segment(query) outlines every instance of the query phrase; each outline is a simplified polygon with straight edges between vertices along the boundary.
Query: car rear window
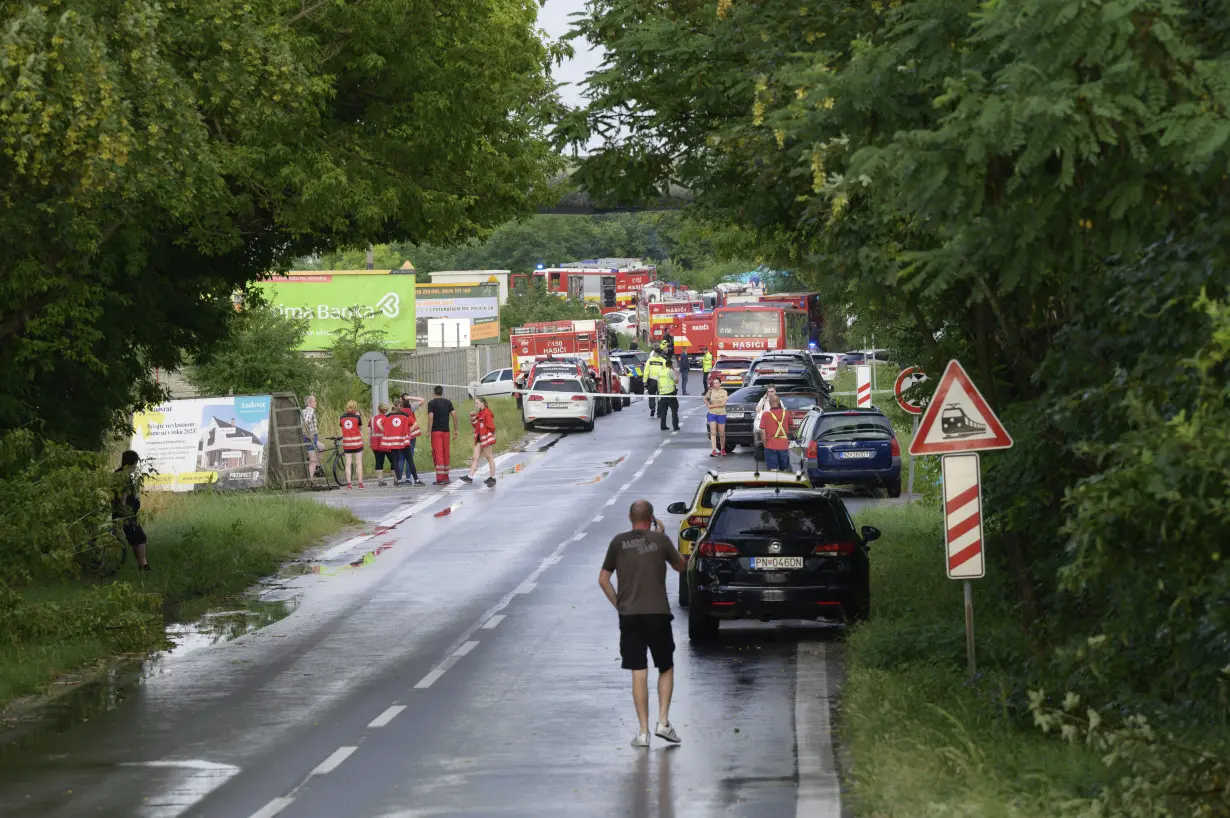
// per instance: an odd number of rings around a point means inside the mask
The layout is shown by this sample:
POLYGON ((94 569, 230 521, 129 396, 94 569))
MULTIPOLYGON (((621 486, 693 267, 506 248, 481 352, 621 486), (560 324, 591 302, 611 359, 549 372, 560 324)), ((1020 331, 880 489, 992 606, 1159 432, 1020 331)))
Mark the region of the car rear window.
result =
POLYGON ((834 361, 835 356, 830 354, 817 354, 813 356, 813 360, 818 364, 827 365, 831 365, 834 361))
POLYGON ((779 397, 784 407, 789 410, 806 410, 818 405, 819 399, 817 395, 813 394, 805 394, 779 393, 779 397))
POLYGON ((554 378, 538 378, 532 386, 533 391, 546 392, 577 392, 583 390, 580 383, 577 379, 554 378))
POLYGON ((745 361, 721 360, 716 362, 713 368, 715 369, 734 370, 745 370, 749 368, 751 362, 745 361))
POLYGON ((753 385, 762 386, 774 385, 779 387, 779 393, 783 391, 782 387, 802 386, 808 384, 808 380, 800 377, 788 375, 762 375, 758 374, 754 376, 753 385))
POLYGON ((840 519, 829 502, 810 502, 804 505, 794 501, 776 503, 769 501, 750 503, 729 503, 722 507, 710 525, 707 537, 715 540, 754 537, 796 537, 823 538, 840 535, 845 532, 840 519))
POLYGON ((815 436, 817 440, 835 441, 889 437, 894 436, 891 426, 885 416, 866 414, 834 414, 822 416, 816 427, 815 436))
POLYGON ((713 509, 721 499, 735 489, 763 487, 770 487, 771 483, 751 481, 753 482, 746 482, 716 483, 705 488, 701 498, 700 506, 713 509))
POLYGON ((728 396, 728 403, 756 403, 763 397, 767 390, 766 386, 760 386, 756 387, 744 387, 736 390, 728 396))

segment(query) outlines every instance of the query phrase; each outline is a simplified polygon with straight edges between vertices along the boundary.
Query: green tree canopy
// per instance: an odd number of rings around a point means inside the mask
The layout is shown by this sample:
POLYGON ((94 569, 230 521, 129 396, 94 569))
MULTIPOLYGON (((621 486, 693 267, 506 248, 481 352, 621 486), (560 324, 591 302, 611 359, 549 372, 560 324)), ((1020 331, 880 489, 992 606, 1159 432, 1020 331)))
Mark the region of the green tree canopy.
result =
POLYGON ((541 134, 555 103, 548 67, 553 56, 535 32, 536 7, 511 0, 459 0, 445 8, 418 0, 376 0, 359 4, 276 0, 157 3, 152 0, 49 0, 4 4, 0 51, 0 180, 4 257, 0 268, 0 430, 44 418, 48 431, 87 446, 126 408, 157 393, 147 374, 151 367, 172 368, 222 334, 233 290, 304 255, 395 238, 438 243, 458 242, 537 206, 559 164, 541 134))

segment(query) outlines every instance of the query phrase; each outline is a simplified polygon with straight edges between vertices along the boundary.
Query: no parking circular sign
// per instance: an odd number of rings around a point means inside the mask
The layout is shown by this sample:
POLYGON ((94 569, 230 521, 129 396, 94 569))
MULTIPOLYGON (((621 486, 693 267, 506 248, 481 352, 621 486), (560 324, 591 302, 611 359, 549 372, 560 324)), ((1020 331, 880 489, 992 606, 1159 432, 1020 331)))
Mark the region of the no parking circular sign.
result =
POLYGON ((903 411, 913 415, 922 415, 926 405, 926 398, 916 397, 908 399, 903 396, 905 392, 917 384, 927 380, 926 374, 919 367, 908 367, 899 374, 895 382, 894 393, 896 401, 903 411))

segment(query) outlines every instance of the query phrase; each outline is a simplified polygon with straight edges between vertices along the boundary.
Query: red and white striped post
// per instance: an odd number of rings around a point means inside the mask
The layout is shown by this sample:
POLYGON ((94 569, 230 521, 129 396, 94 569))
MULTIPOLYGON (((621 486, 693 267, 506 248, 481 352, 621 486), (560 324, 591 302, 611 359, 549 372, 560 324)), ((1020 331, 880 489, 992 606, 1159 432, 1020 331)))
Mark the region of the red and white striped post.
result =
POLYGON ((856 406, 860 408, 872 406, 872 395, 871 366, 859 365, 856 368, 856 406))
POLYGON ((985 576, 985 565, 983 549, 982 508, 979 455, 975 453, 944 455, 941 460, 944 502, 946 555, 946 569, 949 579, 963 579, 968 669, 971 678, 976 674, 972 592, 972 586, 969 580, 985 576))

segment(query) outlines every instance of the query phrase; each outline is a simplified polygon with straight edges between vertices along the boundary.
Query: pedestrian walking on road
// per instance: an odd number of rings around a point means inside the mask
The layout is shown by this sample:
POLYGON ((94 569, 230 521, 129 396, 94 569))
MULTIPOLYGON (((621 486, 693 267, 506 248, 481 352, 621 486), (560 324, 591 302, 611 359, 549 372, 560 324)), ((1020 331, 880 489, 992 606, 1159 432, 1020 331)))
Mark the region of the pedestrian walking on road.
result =
POLYGON ((488 487, 496 485, 494 448, 496 441, 496 432, 494 416, 483 397, 475 397, 474 402, 475 411, 470 416, 475 438, 473 458, 468 473, 460 478, 463 482, 472 483, 479 466, 480 459, 485 458, 489 465, 489 476, 485 482, 488 487))
POLYGON ((385 441, 385 423, 387 414, 389 410, 387 404, 379 403, 377 412, 371 419, 370 424, 369 437, 375 460, 375 476, 378 488, 387 485, 384 478, 385 462, 387 458, 391 470, 395 471, 395 453, 389 450, 385 441))
POLYGON ((658 388, 659 392, 658 409, 658 416, 660 420, 660 429, 663 431, 667 430, 666 420, 667 412, 671 413, 673 431, 679 431, 679 425, 677 387, 676 379, 679 375, 678 368, 673 356, 668 356, 666 362, 659 367, 658 388))
POLYGON ((402 468, 400 473, 406 486, 425 487, 426 485, 419 477, 414 459, 415 455, 417 440, 423 432, 415 413, 426 403, 425 399, 412 396, 407 393, 402 393, 401 398, 402 413, 407 417, 407 444, 403 450, 400 464, 402 468))
POLYGON ((363 490, 363 424, 356 400, 350 400, 346 406, 346 410, 339 419, 339 423, 342 433, 342 443, 347 489, 352 489, 352 466, 355 471, 359 488, 363 490))
POLYGON ((301 425, 306 448, 308 455, 308 473, 309 485, 313 484, 319 465, 319 452, 324 450, 319 440, 318 418, 316 412, 317 400, 315 396, 309 396, 305 399, 304 408, 301 414, 301 425))
POLYGON ((438 486, 450 483, 451 443, 458 436, 458 427, 454 405, 448 399, 443 397, 443 387, 438 385, 433 388, 434 398, 428 402, 427 407, 433 459, 436 477, 435 482, 438 486))
POLYGON ((680 394, 687 395, 687 387, 691 362, 686 347, 678 354, 680 394))
POLYGON ((125 538, 136 559, 139 571, 151 571, 146 555, 147 537, 138 520, 138 513, 140 509, 139 486, 140 476, 138 469, 140 458, 135 450, 127 450, 122 453, 120 467, 115 470, 116 474, 122 475, 122 483, 112 496, 112 515, 113 523, 119 523, 125 538))
POLYGON ((675 646, 671 622, 673 618, 667 596, 666 569, 668 565, 681 574, 686 568, 686 563, 664 532, 664 525, 653 516, 653 506, 644 499, 633 502, 628 515, 633 529, 615 536, 609 544, 599 577, 599 585, 619 615, 621 667, 632 672, 633 699, 639 725, 638 732, 632 741, 632 747, 649 747, 647 650, 658 670, 658 695, 659 713, 654 734, 670 743, 680 743, 680 738, 668 719, 673 689, 673 655, 675 646), (618 590, 612 585, 612 574, 618 578, 618 590))
POLYGON ((715 376, 709 380, 709 388, 704 395, 703 400, 707 409, 707 423, 712 450, 710 457, 725 456, 726 416, 727 391, 721 387, 721 378, 715 376))
POLYGON ((760 429, 764 437, 765 465, 767 470, 789 471, 789 458, 788 454, 789 442, 788 430, 789 419, 778 396, 774 395, 769 399, 769 406, 760 418, 760 429))

